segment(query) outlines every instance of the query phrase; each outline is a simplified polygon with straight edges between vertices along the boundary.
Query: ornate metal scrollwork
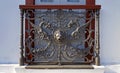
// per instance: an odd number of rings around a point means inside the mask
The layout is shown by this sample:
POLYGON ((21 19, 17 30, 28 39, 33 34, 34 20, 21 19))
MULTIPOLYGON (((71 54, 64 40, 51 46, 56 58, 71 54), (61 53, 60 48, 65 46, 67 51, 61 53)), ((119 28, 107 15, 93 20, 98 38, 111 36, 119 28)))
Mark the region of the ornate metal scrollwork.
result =
POLYGON ((93 50, 95 40, 91 37, 95 31, 92 28, 92 20, 94 20, 95 15, 94 11, 91 10, 89 14, 87 15, 89 15, 88 19, 86 15, 87 11, 83 10, 41 10, 38 9, 34 10, 26 10, 26 19, 28 22, 28 29, 24 31, 28 34, 29 37, 27 37, 25 42, 26 44, 26 46, 29 50, 29 52, 26 52, 26 55, 32 55, 32 59, 27 59, 27 61, 31 61, 37 63, 56 63, 56 62, 61 64, 64 63, 91 63, 89 62, 93 61, 94 55, 93 57, 94 52, 91 52, 91 47, 93 50), (91 55, 93 56, 91 59, 87 56, 91 55), (34 13, 34 17, 29 16, 34 13), (35 35, 33 37, 32 39, 31 33, 35 35), (87 46, 84 45, 88 44, 87 45, 87 46), (86 35, 87 33, 87 37, 86 35))

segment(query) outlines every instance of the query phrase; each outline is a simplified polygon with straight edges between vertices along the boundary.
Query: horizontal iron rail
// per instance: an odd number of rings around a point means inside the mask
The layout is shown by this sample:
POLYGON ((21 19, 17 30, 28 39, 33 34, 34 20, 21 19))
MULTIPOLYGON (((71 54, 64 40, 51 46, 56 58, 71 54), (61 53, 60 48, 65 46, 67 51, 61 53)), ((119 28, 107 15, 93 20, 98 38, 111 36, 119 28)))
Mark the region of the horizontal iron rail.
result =
POLYGON ((96 10, 97 9, 101 9, 101 5, 20 5, 19 8, 22 9, 92 9, 96 10))

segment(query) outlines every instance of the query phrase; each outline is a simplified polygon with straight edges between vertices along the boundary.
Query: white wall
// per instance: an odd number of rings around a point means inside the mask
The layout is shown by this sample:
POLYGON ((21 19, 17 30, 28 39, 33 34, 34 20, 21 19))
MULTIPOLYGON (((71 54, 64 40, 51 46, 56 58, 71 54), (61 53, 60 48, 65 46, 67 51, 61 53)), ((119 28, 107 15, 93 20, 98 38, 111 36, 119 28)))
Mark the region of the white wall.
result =
POLYGON ((100 20, 100 42, 101 40, 100 44, 102 45, 100 45, 101 49, 100 51, 101 55, 101 64, 117 64, 119 63, 120 65, 120 0, 97 0, 97 4, 101 4, 102 6, 100 20))
MULTIPOLYGON (((120 4, 120 0, 97 0, 97 4, 101 4, 102 6, 100 20, 100 41, 101 51, 100 49, 101 63, 102 65, 109 64, 120 64, 120 31, 120 7, 119 9, 120 4)), ((24 0, 0 0, 0 26, 1 24, 0 31, 0 63, 18 63, 19 59, 19 51, 20 45, 19 47, 20 39, 20 19, 18 5, 22 3, 23 4, 24 4, 24 0)))
POLYGON ((18 5, 22 3, 23 4, 24 4, 24 0, 0 0, 0 63, 18 63, 19 55, 19 53, 20 49, 19 51, 20 45, 19 47, 20 39, 20 18, 19 7, 18 5))

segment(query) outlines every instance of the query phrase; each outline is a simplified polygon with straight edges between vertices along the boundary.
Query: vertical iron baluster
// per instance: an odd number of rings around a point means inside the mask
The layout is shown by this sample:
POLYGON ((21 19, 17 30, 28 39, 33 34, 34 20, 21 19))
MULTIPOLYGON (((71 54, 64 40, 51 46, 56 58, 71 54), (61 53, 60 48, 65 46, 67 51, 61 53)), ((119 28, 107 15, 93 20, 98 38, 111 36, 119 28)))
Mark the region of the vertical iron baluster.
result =
POLYGON ((21 50, 20 54, 21 58, 20 56, 20 64, 21 66, 24 65, 24 57, 23 52, 24 54, 24 41, 23 43, 24 35, 24 11, 25 10, 21 9, 21 14, 20 12, 21 18, 21 37, 20 46, 21 44, 20 49, 21 50))
POLYGON ((95 13, 95 55, 96 53, 95 60, 95 65, 100 65, 100 56, 99 55, 100 51, 99 38, 99 10, 96 10, 95 13))

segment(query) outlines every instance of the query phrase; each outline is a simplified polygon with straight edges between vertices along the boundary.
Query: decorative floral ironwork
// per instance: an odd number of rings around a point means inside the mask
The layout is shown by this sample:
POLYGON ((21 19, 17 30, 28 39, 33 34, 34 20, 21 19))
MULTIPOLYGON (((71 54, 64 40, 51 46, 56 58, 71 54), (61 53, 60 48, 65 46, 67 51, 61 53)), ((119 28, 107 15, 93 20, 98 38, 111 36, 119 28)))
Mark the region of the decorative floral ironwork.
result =
POLYGON ((25 39, 26 49, 30 50, 27 52, 25 52, 26 56, 33 56, 29 59, 29 57, 27 58, 26 59, 27 62, 42 63, 57 63, 61 64, 66 63, 90 63, 94 61, 94 52, 91 51, 91 49, 94 50, 95 39, 96 38, 92 37, 95 33, 95 29, 92 28, 92 22, 95 18, 95 11, 93 10, 69 10, 65 9, 61 10, 40 10, 38 9, 34 10, 26 10, 25 14, 26 16, 26 20, 28 23, 28 27, 25 31, 28 35, 29 36, 25 39), (92 57, 93 58, 89 58, 88 55, 91 55, 92 57), (88 17, 86 15, 87 13, 88 17), (32 34, 33 36, 30 35, 32 34), (87 37, 86 35, 87 33, 87 37), (87 47, 86 45, 87 43, 87 47))

